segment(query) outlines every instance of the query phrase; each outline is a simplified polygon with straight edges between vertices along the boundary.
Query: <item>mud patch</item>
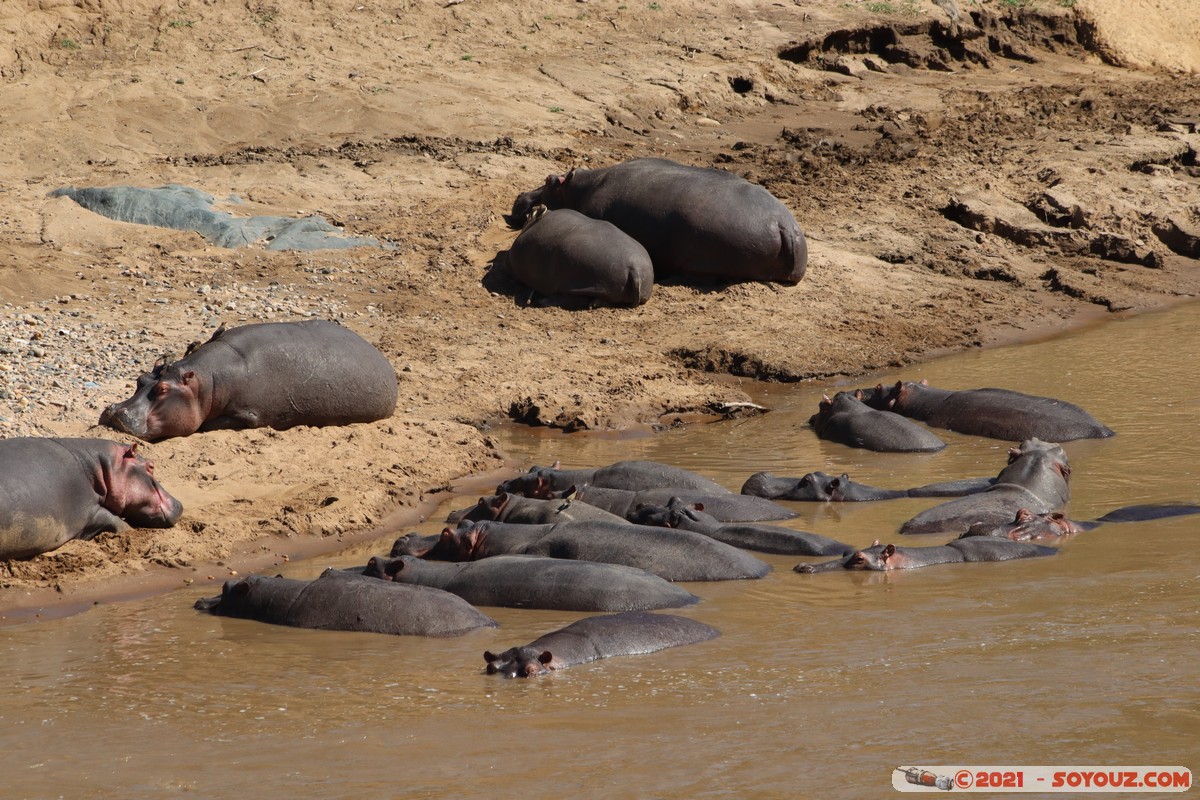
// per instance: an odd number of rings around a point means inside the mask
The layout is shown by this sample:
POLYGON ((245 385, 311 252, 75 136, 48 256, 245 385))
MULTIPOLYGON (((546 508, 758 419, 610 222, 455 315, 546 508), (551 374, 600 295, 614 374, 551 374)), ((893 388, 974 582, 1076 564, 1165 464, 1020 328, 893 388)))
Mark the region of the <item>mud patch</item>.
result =
MULTIPOLYGON (((857 73, 842 56, 849 55, 876 56, 888 64, 935 71, 952 71, 958 66, 992 67, 996 58, 1034 63, 1039 60, 1030 48, 1051 52, 1094 51, 1095 43, 1089 25, 1072 15, 1039 13, 1025 9, 1003 16, 980 10, 963 17, 955 8, 949 21, 935 19, 837 30, 822 37, 790 45, 777 53, 780 59, 853 75, 857 73)), ((862 64, 866 70, 880 71, 876 63, 866 60, 862 64)))

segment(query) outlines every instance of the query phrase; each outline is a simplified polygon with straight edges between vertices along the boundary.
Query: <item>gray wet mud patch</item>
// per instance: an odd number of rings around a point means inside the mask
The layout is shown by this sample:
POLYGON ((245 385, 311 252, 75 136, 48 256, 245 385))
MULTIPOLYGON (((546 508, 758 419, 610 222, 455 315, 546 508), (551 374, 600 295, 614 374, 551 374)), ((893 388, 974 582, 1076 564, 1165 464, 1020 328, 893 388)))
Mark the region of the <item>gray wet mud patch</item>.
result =
POLYGON ((375 237, 350 236, 320 216, 293 218, 277 216, 238 217, 213 209, 214 197, 196 189, 179 185, 167 185, 154 189, 127 187, 60 188, 50 194, 54 197, 66 196, 88 210, 119 221, 197 232, 208 242, 226 248, 261 246, 268 250, 310 250, 361 247, 388 248, 375 237))

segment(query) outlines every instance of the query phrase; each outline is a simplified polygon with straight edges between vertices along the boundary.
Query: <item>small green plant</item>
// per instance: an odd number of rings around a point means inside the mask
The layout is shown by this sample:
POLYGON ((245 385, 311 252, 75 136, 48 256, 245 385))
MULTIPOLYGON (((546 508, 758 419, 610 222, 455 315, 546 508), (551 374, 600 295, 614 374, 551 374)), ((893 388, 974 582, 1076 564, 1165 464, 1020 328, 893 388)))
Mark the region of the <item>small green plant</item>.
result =
POLYGON ((656 2, 651 2, 649 5, 649 9, 653 11, 658 11, 662 8, 660 4, 656 2))
POLYGON ((552 113, 560 113, 564 111, 563 107, 555 106, 551 106, 548 110, 552 113))
POLYGON ((898 10, 893 4, 885 1, 881 2, 869 2, 865 4, 865 7, 868 12, 882 14, 889 14, 894 13, 898 10))
POLYGON ((1036 8, 1036 4, 1035 0, 1001 0, 1001 5, 1010 8, 1036 8))
POLYGON ((1058 0, 1058 4, 1062 7, 1069 8, 1074 8, 1076 4, 1076 0, 1058 0))
POLYGON ((79 43, 72 39, 65 37, 59 40, 58 45, 60 48, 70 50, 78 50, 82 48, 79 43))
POLYGON ((179 19, 175 19, 168 22, 168 27, 173 28, 189 28, 194 26, 194 20, 179 19))
POLYGON ((469 54, 465 54, 461 56, 461 60, 465 61, 469 61, 473 60, 473 55, 469 54))

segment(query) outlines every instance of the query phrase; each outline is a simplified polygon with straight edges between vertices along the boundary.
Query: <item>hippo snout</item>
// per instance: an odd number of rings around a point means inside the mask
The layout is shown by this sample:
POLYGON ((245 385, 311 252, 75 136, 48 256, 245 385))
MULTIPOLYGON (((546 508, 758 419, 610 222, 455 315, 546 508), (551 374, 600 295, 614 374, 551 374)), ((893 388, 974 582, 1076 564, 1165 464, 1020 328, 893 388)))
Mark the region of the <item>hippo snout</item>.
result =
POLYGON ((100 417, 100 424, 114 429, 120 432, 138 436, 140 432, 134 429, 134 425, 127 408, 123 407, 123 404, 113 403, 104 409, 100 417))

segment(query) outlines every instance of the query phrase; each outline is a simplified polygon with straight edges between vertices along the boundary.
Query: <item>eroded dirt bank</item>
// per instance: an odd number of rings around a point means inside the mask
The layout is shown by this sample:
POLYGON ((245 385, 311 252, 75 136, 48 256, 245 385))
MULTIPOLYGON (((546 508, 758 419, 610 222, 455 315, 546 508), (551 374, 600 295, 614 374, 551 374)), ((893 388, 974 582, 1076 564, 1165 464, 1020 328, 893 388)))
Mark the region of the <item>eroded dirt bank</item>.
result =
POLYGON ((129 587, 214 579, 365 535, 398 509, 414 511, 459 477, 504 467, 486 426, 504 417, 584 431, 666 423, 748 399, 728 375, 787 381, 857 374, 1191 297, 1200 289, 1200 127, 1196 14, 1182 3, 1168 28, 1183 42, 1157 49, 1124 28, 1115 37, 1111 3, 1085 2, 1035 10, 1013 3, 650 3, 509 4, 476 0, 455 4, 150 3, 129 2, 21 3, 0 21, 0 110, 7 145, 0 157, 0 303, 5 341, 0 352, 0 434, 121 436, 93 426, 103 405, 126 396, 138 371, 224 324, 315 316, 338 319, 379 345, 399 371, 401 399, 392 420, 345 428, 208 434, 146 446, 162 482, 186 504, 180 526, 80 541, 30 561, 0 564, 0 611, 38 607, 51 595, 69 604, 129 587), (517 193, 575 165, 601 166, 644 154, 730 170, 768 187, 793 210, 810 239, 809 275, 797 286, 660 284, 643 308, 574 311, 537 305, 504 274, 502 254, 514 236, 501 219, 517 193), (168 185, 199 187, 230 213, 322 214, 352 234, 377 237, 395 248, 297 253, 212 248, 194 234, 112 222, 48 193, 59 186, 168 185))

